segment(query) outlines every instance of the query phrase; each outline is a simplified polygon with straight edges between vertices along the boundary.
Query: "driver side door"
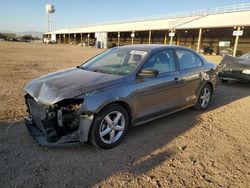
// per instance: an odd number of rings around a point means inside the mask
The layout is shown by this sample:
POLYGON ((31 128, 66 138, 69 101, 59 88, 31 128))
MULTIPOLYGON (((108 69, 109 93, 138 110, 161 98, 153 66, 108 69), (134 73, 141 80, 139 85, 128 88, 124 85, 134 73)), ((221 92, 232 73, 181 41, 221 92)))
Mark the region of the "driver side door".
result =
POLYGON ((165 51, 160 51, 154 54, 149 58, 147 62, 146 61, 141 69, 153 69, 159 72, 158 76, 150 77, 137 78, 136 82, 137 92, 136 90, 135 111, 135 122, 141 122, 146 121, 170 112, 178 108, 180 104, 179 102, 180 96, 180 74, 177 68, 174 54, 172 50, 163 50, 165 51))

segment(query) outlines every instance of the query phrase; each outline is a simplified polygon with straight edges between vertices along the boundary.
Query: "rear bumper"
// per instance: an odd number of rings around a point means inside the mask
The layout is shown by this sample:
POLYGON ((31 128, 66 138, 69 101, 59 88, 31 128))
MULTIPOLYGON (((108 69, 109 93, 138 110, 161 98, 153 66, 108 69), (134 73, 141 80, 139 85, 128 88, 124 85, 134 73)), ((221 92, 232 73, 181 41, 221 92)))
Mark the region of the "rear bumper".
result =
POLYGON ((83 143, 87 141, 88 141, 88 134, 92 123, 93 117, 89 116, 91 117, 83 117, 80 122, 79 127, 79 129, 67 135, 61 137, 52 142, 48 141, 46 138, 34 123, 30 117, 25 118, 25 122, 28 130, 33 138, 37 143, 39 145, 43 147, 75 147, 79 146, 83 143))

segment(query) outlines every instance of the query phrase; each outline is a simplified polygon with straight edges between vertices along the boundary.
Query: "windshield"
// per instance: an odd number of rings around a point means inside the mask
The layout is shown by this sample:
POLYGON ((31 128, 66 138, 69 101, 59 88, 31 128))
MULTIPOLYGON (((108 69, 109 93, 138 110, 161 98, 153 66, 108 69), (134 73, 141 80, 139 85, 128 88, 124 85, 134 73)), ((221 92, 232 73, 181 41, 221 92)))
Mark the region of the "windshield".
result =
POLYGON ((131 50, 125 49, 113 48, 99 55, 88 61, 80 67, 86 70, 97 72, 100 72, 110 74, 127 75, 134 71, 137 66, 141 63, 146 56, 148 52, 142 51, 131 50))

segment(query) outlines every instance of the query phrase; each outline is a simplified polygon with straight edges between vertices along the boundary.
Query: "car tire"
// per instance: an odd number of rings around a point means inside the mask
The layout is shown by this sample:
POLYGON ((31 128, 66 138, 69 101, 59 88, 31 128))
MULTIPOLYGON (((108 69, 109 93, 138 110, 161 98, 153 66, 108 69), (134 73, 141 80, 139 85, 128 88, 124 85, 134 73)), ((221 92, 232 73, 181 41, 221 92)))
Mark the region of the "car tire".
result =
POLYGON ((121 105, 117 104, 111 104, 103 109, 103 110, 99 112, 93 122, 90 135, 90 142, 96 146, 105 149, 109 149, 114 147, 118 145, 124 137, 126 135, 129 125, 129 117, 127 112, 121 105))
POLYGON ((211 100, 212 94, 212 89, 210 85, 206 84, 207 85, 204 85, 200 91, 198 98, 197 103, 195 107, 198 110, 203 110, 207 108, 208 107, 211 100))

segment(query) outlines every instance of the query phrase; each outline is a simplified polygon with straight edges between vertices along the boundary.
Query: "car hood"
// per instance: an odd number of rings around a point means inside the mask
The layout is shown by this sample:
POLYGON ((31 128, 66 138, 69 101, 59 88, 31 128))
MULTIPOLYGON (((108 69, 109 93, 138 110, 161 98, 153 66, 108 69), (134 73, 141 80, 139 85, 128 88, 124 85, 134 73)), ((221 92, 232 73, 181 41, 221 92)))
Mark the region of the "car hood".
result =
POLYGON ((62 100, 76 97, 87 92, 113 85, 119 83, 123 80, 124 76, 107 74, 100 73, 88 71, 77 68, 73 68, 57 72, 46 75, 34 80, 25 86, 25 91, 29 94, 36 100, 44 104, 54 104, 62 100))

